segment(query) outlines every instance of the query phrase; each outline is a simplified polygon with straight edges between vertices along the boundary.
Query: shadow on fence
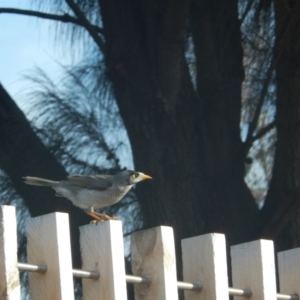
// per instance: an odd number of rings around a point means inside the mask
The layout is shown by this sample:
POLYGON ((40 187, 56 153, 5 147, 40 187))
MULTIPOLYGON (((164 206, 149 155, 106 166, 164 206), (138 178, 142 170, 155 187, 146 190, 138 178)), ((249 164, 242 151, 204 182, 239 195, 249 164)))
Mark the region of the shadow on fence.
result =
POLYGON ((299 300, 300 284, 300 248, 278 253, 280 294, 277 294, 273 242, 268 240, 260 240, 231 247, 232 272, 234 288, 228 286, 225 235, 214 233, 182 240, 183 270, 184 282, 177 282, 173 228, 163 226, 132 233, 131 252, 133 276, 125 274, 122 226, 121 221, 108 221, 96 224, 91 224, 80 227, 80 240, 82 260, 82 270, 72 269, 68 213, 55 213, 30 219, 27 223, 27 263, 17 262, 17 237, 15 208, 11 206, 0 206, 0 299, 19 300, 20 296, 19 271, 29 271, 29 283, 30 299, 35 300, 59 299, 74 300, 73 277, 83 277, 83 298, 87 300, 92 299, 115 300, 126 299, 126 282, 134 284, 135 300, 178 300, 178 289, 185 289, 185 300, 211 300, 228 299, 229 295, 235 296, 235 299, 248 298, 255 300, 288 299, 299 300))

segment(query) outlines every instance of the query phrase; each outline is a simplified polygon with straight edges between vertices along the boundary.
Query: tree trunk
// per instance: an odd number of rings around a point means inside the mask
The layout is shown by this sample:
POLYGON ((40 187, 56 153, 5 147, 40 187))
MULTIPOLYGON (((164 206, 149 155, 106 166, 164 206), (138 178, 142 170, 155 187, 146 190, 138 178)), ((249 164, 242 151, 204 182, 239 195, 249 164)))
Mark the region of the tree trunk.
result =
POLYGON ((273 239, 277 239, 277 247, 279 251, 300 245, 299 221, 300 189, 300 126, 299 122, 300 118, 300 38, 299 34, 300 22, 299 14, 300 12, 300 4, 296 1, 275 0, 276 40, 275 46, 276 78, 277 89, 276 112, 276 119, 277 137, 275 161, 272 180, 270 186, 269 192, 262 213, 263 227, 267 226, 264 231, 264 236, 273 239), (280 231, 284 228, 283 232, 280 231))
POLYGON ((209 232, 225 232, 230 244, 241 242, 254 238, 258 235, 258 210, 250 193, 243 179, 244 169, 244 153, 239 128, 241 97, 241 86, 243 75, 240 25, 238 20, 237 1, 196 1, 192 4, 188 1, 125 2, 100 0, 106 44, 106 62, 109 78, 112 82, 122 118, 126 126, 132 147, 136 169, 150 174, 154 178, 152 182, 139 185, 137 191, 145 227, 168 225, 174 228, 176 240, 179 246, 180 239, 209 232), (191 16, 191 24, 197 62, 197 91, 194 89, 184 54, 184 28, 189 12, 191 16))
POLYGON ((56 180, 65 178, 67 174, 64 169, 50 152, 46 148, 36 135, 30 126, 24 115, 1 85, 0 86, 0 145, 0 166, 9 177, 16 191, 23 199, 30 213, 33 217, 57 211, 69 213, 70 221, 73 257, 74 266, 80 267, 79 236, 78 226, 89 223, 89 219, 82 210, 77 208, 67 199, 55 197, 54 191, 46 188, 41 188, 29 186, 23 183, 22 177, 27 175, 42 177, 56 180))

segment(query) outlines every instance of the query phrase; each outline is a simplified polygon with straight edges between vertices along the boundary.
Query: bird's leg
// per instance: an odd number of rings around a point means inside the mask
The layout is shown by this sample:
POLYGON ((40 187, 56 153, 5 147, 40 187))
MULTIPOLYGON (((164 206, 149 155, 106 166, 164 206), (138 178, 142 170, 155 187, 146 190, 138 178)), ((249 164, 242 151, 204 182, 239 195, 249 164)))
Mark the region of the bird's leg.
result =
POLYGON ((103 220, 118 220, 118 217, 116 216, 109 216, 105 214, 97 212, 93 212, 94 215, 98 217, 103 218, 103 220))
POLYGON ((90 222, 92 223, 105 221, 103 219, 97 216, 95 216, 93 211, 88 210, 84 210, 86 214, 87 214, 93 218, 94 220, 90 222))
POLYGON ((118 220, 118 218, 114 216, 112 217, 109 216, 105 214, 97 212, 94 211, 93 208, 89 208, 91 209, 85 210, 85 213, 92 217, 93 219, 94 217, 93 223, 98 222, 102 222, 108 220, 118 220))

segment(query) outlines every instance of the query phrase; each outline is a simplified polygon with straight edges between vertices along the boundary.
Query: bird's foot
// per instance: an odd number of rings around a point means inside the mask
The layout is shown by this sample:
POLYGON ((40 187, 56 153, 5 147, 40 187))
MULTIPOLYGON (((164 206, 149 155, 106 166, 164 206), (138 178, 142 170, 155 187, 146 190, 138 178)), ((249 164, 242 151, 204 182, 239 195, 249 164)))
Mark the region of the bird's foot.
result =
POLYGON ((93 218, 95 219, 91 221, 91 224, 95 224, 96 223, 105 221, 110 220, 118 220, 120 219, 116 216, 112 216, 112 217, 102 213, 97 212, 93 212, 86 210, 85 211, 86 213, 93 218))
POLYGON ((102 222, 104 222, 104 220, 93 220, 89 223, 92 224, 96 224, 102 222))
POLYGON ((110 220, 118 220, 120 219, 116 216, 114 216, 104 219, 95 219, 90 222, 90 224, 95 224, 110 220))

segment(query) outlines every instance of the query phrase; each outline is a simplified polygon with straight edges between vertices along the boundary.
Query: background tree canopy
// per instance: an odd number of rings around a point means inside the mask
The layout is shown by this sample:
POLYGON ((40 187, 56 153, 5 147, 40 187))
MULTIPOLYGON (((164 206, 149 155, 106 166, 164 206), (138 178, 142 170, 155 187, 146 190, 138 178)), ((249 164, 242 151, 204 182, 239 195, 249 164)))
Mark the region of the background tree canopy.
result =
POLYGON ((22 183, 21 176, 28 175, 59 179, 70 173, 82 173, 116 172, 122 168, 122 159, 131 157, 124 154, 127 134, 130 142, 135 169, 151 175, 154 180, 138 186, 134 193, 108 212, 122 215, 127 231, 167 224, 174 228, 177 244, 183 238, 211 232, 225 232, 229 245, 264 237, 274 239, 278 250, 299 246, 299 216, 300 152, 299 120, 300 109, 299 54, 300 2, 290 0, 227 0, 180 1, 53 0, 49 1, 34 1, 34 10, 23 10, 0 8, 0 13, 15 13, 53 20, 56 42, 70 48, 81 43, 82 62, 65 68, 66 76, 57 83, 51 81, 41 69, 27 77, 33 82, 32 92, 28 97, 22 113, 1 85, 0 90, 0 165, 3 172, 3 189, 10 185, 23 200, 32 216, 58 211, 69 211, 70 215, 75 265, 80 263, 77 249, 78 226, 89 221, 82 211, 72 206, 69 201, 55 198, 52 192, 46 189, 37 190, 22 183), (255 203, 264 200, 264 205, 255 203))

